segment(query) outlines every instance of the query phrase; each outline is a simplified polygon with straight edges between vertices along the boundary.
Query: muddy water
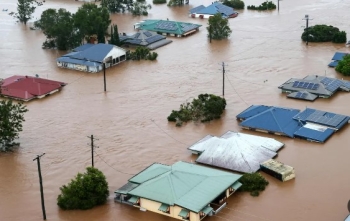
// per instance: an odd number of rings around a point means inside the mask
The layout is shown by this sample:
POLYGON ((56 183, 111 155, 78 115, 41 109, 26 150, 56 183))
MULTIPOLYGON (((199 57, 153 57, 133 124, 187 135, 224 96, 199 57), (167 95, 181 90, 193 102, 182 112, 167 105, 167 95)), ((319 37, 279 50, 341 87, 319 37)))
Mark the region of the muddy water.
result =
MULTIPOLYGON (((309 73, 341 78, 334 70, 326 67, 335 51, 350 52, 343 44, 318 44, 310 43, 308 47, 299 39, 306 21, 302 20, 307 13, 313 19, 310 24, 327 24, 336 26, 350 34, 350 2, 338 0, 310 0, 280 1, 280 11, 266 12, 240 11, 240 16, 229 21, 234 34, 228 40, 207 42, 206 20, 188 18, 187 10, 200 4, 210 4, 210 1, 191 1, 190 5, 182 7, 153 6, 148 18, 178 20, 202 24, 200 32, 183 39, 172 38, 173 43, 156 50, 159 56, 157 61, 125 62, 118 66, 107 70, 107 93, 103 93, 103 73, 91 74, 56 68, 55 59, 64 53, 53 50, 42 50, 41 45, 45 38, 40 31, 32 31, 14 21, 7 13, 16 9, 16 0, 1 0, 0 9, 7 8, 8 12, 0 11, 0 77, 5 78, 15 74, 32 75, 67 82, 67 86, 61 92, 44 99, 26 103, 29 111, 25 116, 24 130, 20 135, 21 147, 13 153, 0 155, 0 220, 42 220, 37 164, 33 159, 38 154, 47 153, 41 160, 47 220, 112 220, 135 221, 143 220, 162 221, 171 219, 149 212, 142 212, 134 208, 113 203, 113 191, 125 183, 134 174, 154 162, 171 164, 179 160, 190 161, 196 160, 186 148, 207 134, 220 135, 229 130, 241 131, 235 119, 236 114, 253 104, 277 105, 302 109, 306 106, 343 114, 350 114, 348 93, 339 93, 330 99, 307 102, 288 99, 276 88, 291 77, 303 77, 309 73), (61 211, 56 204, 59 187, 67 183, 79 172, 83 172, 85 167, 91 165, 91 156, 88 137, 91 133, 98 139, 94 165, 105 173, 110 187, 110 197, 107 204, 87 211, 61 211), (172 109, 177 109, 181 103, 201 93, 222 94, 222 82, 221 61, 226 63, 225 97, 228 103, 227 110, 222 119, 208 124, 198 124, 190 123, 179 129, 165 119, 172 109)), ((228 207, 216 216, 207 219, 213 221, 238 220, 251 221, 268 220, 272 221, 291 220, 307 221, 312 220, 325 221, 342 220, 348 214, 346 204, 350 198, 349 149, 350 130, 347 126, 324 144, 318 144, 270 135, 285 144, 277 159, 296 168, 297 178, 285 184, 265 176, 271 183, 258 199, 241 192, 229 199, 228 207)), ((70 0, 47 0, 45 5, 36 10, 35 17, 39 17, 43 9, 64 7, 73 12, 83 3, 70 0)), ((147 17, 134 17, 128 14, 112 16, 113 23, 117 24, 121 32, 133 32, 133 24, 147 17)), ((261 4, 259 0, 248 0, 245 4, 261 4)), ((249 132, 256 135, 269 136, 264 134, 249 132)))

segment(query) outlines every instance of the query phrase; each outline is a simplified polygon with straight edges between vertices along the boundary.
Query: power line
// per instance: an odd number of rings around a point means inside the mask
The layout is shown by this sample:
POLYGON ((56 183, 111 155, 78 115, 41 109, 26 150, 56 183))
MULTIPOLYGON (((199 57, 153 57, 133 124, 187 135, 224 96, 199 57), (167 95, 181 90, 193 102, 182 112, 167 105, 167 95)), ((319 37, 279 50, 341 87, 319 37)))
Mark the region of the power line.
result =
POLYGON ((134 174, 133 174, 121 171, 116 169, 106 162, 100 155, 95 152, 96 155, 108 166, 114 170, 120 173, 126 174, 129 175, 136 175, 134 174))
POLYGON ((227 76, 227 79, 229 82, 231 86, 235 92, 238 97, 248 106, 250 105, 239 95, 239 94, 233 86, 233 85, 227 76))
POLYGON ((180 143, 184 144, 184 145, 188 146, 188 145, 173 137, 159 126, 153 119, 150 119, 154 124, 168 136, 173 139, 180 143))

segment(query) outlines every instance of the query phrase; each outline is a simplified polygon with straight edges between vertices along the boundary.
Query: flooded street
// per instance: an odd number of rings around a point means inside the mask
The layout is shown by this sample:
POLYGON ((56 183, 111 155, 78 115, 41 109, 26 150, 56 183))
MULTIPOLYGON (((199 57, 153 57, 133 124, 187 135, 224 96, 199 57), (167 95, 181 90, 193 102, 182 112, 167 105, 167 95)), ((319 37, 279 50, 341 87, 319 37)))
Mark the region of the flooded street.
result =
MULTIPOLYGON (((347 125, 323 144, 244 130, 240 128, 235 116, 251 105, 258 104, 281 106, 302 109, 309 107, 341 114, 350 115, 350 93, 338 92, 329 99, 318 99, 314 102, 288 99, 277 87, 292 77, 301 78, 310 74, 324 75, 349 80, 327 66, 336 51, 350 52, 344 44, 322 43, 309 43, 308 47, 301 40, 306 13, 310 16, 309 26, 320 24, 333 25, 346 32, 350 40, 350 0, 280 0, 280 11, 264 12, 241 10, 237 18, 229 20, 232 33, 230 39, 209 43, 207 36, 207 19, 188 18, 188 10, 201 4, 208 5, 211 1, 190 0, 190 5, 170 8, 165 5, 153 5, 147 17, 134 17, 129 14, 112 15, 112 23, 117 24, 120 32, 132 33, 134 23, 147 18, 185 21, 203 25, 199 32, 185 38, 168 37, 174 42, 156 50, 158 54, 157 61, 128 61, 107 70, 107 92, 103 92, 103 72, 95 74, 57 68, 56 59, 66 52, 40 49, 45 37, 40 31, 30 30, 31 22, 26 26, 17 23, 8 13, 16 10, 16 0, 0 0, 0 79, 16 75, 37 75, 41 77, 68 83, 62 91, 44 99, 28 102, 23 131, 20 135, 20 148, 13 153, 0 153, 0 221, 33 221, 42 220, 37 163, 33 160, 38 154, 45 153, 41 161, 47 220, 84 221, 104 220, 129 221, 169 221, 173 219, 150 212, 143 212, 130 206, 113 203, 114 191, 127 182, 129 178, 154 162, 170 164, 180 160, 190 162, 196 159, 186 148, 209 134, 219 136, 230 130, 274 138, 286 145, 280 150, 276 159, 296 169, 296 179, 283 183, 262 173, 271 183, 259 197, 252 197, 247 193, 237 193, 228 199, 228 206, 217 215, 205 219, 209 221, 226 221, 230 220, 249 221, 343 221, 348 213, 347 204, 350 199, 350 146, 350 129, 347 125), (91 165, 90 134, 96 138, 95 166, 105 174, 109 184, 110 196, 107 204, 87 211, 62 211, 56 205, 59 188, 70 181, 79 172, 84 172, 86 167, 91 165), (202 93, 222 94, 222 61, 226 66, 225 96, 227 103, 227 109, 221 119, 205 124, 189 123, 179 128, 167 121, 167 116, 182 103, 202 93)), ((47 0, 43 6, 37 8, 34 17, 39 19, 41 12, 49 8, 65 8, 74 13, 82 3, 71 0, 47 0)), ((246 0, 245 5, 259 5, 264 1, 246 0)))

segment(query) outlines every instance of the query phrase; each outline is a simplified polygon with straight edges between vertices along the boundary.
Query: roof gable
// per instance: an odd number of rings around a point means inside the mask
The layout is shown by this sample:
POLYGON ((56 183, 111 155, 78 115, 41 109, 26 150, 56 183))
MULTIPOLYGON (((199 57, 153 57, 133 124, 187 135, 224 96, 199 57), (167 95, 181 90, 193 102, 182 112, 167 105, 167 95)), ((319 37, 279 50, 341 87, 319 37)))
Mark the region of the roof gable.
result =
POLYGON ((113 49, 114 45, 106 44, 99 43, 99 44, 94 45, 86 48, 86 49, 79 52, 70 56, 72 58, 84 60, 95 61, 99 62, 103 62, 103 61, 109 52, 113 49))

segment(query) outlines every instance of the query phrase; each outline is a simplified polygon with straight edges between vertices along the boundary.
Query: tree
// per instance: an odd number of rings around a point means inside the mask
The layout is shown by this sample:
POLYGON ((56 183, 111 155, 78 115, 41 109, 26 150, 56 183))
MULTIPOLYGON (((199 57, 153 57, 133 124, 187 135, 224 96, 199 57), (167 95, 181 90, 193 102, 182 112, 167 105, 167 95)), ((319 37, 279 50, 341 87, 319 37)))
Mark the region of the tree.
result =
POLYGON ((223 16, 219 13, 218 13, 208 19, 208 24, 209 26, 207 27, 208 33, 208 38, 211 39, 221 40, 222 39, 228 38, 232 32, 228 24, 228 19, 221 17, 223 16))
POLYGON ((316 42, 329 42, 331 41, 335 43, 345 43, 346 41, 346 32, 344 31, 340 31, 339 28, 331 26, 332 25, 327 25, 321 24, 323 25, 317 25, 306 28, 304 30, 301 37, 303 41, 316 42))
POLYGON ((12 100, 2 100, 0 103, 0 151, 9 151, 13 147, 19 144, 14 142, 15 139, 19 138, 19 132, 22 131, 22 124, 25 120, 24 117, 24 113, 28 111, 25 106, 21 103, 13 103, 12 100))
POLYGON ((189 4, 189 0, 169 0, 168 5, 169 6, 180 6, 185 4, 189 4))
POLYGON ((18 21, 25 24, 26 25, 28 21, 32 18, 32 14, 33 14, 36 8, 36 6, 40 6, 43 4, 40 2, 35 1, 37 0, 18 0, 17 7, 17 12, 15 13, 10 13, 14 18, 18 19, 18 21))
POLYGON ((345 55, 341 61, 339 61, 337 66, 336 67, 336 71, 337 71, 341 73, 346 76, 350 76, 350 55, 345 55))
POLYGON ((245 5, 243 1, 239 0, 224 0, 223 3, 225 5, 229 7, 231 7, 235 9, 244 9, 245 5))
POLYGON ((107 8, 109 12, 114 13, 123 13, 127 11, 131 10, 132 7, 134 2, 133 0, 102 0, 100 5, 107 8))
POLYGON ((242 176, 239 181, 243 185, 237 190, 240 191, 244 191, 251 192, 249 193, 253 196, 258 196, 260 191, 263 191, 269 183, 261 174, 257 173, 247 173, 242 176))
POLYGON ((212 94, 200 94, 197 99, 193 99, 192 103, 188 102, 180 105, 180 111, 173 110, 171 114, 167 117, 168 121, 176 122, 176 126, 181 126, 182 122, 186 122, 191 120, 205 122, 220 118, 226 106, 226 99, 212 94))
POLYGON ((86 170, 87 170, 84 174, 78 173, 76 177, 67 185, 60 187, 61 192, 58 196, 57 201, 57 205, 62 209, 67 210, 71 210, 78 209, 85 210, 93 208, 94 206, 101 205, 107 202, 108 194, 109 196, 108 184, 105 176, 102 172, 95 168, 91 167, 87 167, 86 170))
POLYGON ((147 4, 145 0, 137 0, 133 5, 133 6, 130 11, 131 11, 131 13, 135 16, 145 15, 144 16, 148 15, 148 11, 147 10, 152 8, 150 4, 147 4))
POLYGON ((117 46, 121 46, 120 38, 119 37, 118 26, 113 24, 112 26, 111 24, 111 31, 109 44, 112 44, 117 46))
POLYGON ((268 1, 264 2, 260 5, 259 6, 249 5, 248 4, 247 9, 254 10, 267 10, 276 9, 276 5, 271 1, 268 1))
POLYGON ((43 48, 56 48, 60 50, 67 50, 75 47, 79 45, 81 41, 80 37, 78 34, 78 28, 74 24, 73 16, 70 12, 62 8, 57 11, 54 9, 48 9, 43 12, 40 19, 34 23, 34 27, 41 29, 47 38, 43 44, 43 48))
POLYGON ((140 46, 136 48, 134 52, 128 53, 127 58, 133 60, 143 60, 141 59, 148 60, 156 60, 156 59, 158 55, 156 52, 150 52, 150 49, 147 48, 142 46, 140 46))
POLYGON ((85 3, 87 4, 83 4, 73 16, 73 21, 74 19, 75 26, 78 30, 79 36, 83 39, 89 40, 93 36, 99 36, 100 41, 102 37, 105 38, 109 26, 111 22, 109 13, 106 7, 98 7, 97 5, 89 3, 85 3))

